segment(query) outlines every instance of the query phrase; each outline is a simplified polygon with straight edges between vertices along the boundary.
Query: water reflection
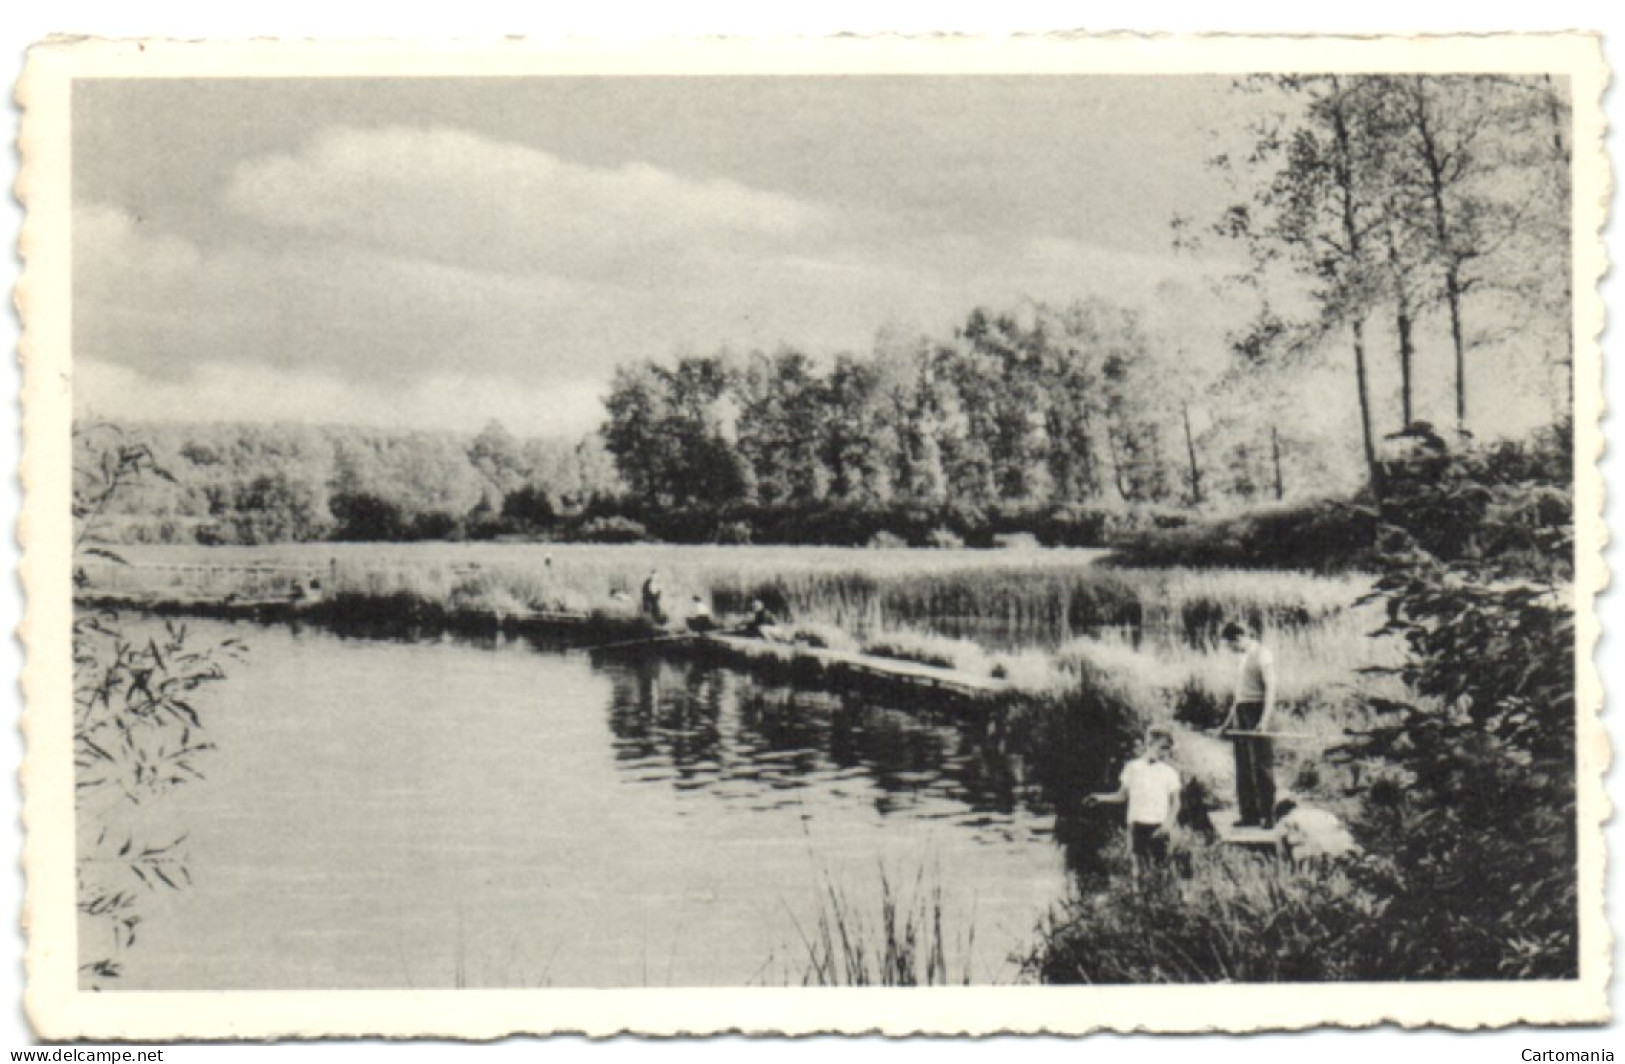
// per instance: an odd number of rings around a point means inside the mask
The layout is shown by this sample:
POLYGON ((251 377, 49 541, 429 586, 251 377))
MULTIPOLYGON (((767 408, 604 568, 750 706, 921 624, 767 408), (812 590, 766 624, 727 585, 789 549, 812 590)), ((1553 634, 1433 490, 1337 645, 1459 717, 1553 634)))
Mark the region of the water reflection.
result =
POLYGON ((999 724, 889 705, 865 696, 816 692, 758 682, 746 676, 707 665, 646 659, 601 664, 613 690, 608 717, 624 782, 709 792, 719 800, 750 804, 781 801, 783 791, 842 797, 863 794, 879 815, 955 822, 1004 841, 1049 837, 1054 810, 1027 753, 1012 743, 1012 732, 999 724))
MULTIPOLYGON (((1083 805, 1084 794, 1116 788, 1116 773, 1135 746, 1131 721, 1105 722, 1094 712, 1060 712, 1010 721, 1003 711, 972 718, 935 712, 929 704, 891 705, 869 695, 839 694, 766 683, 712 664, 638 654, 591 663, 611 683, 608 722, 623 783, 663 787, 757 809, 782 808, 786 792, 812 799, 810 820, 821 797, 847 799, 861 792, 879 815, 959 824, 988 841, 1042 840, 1058 846, 1073 876, 1092 877, 1106 873, 1105 853, 1120 834, 1121 807, 1083 805)), ((339 638, 412 644, 439 643, 488 651, 521 647, 551 655, 571 650, 571 643, 543 635, 448 631, 396 620, 345 624, 339 638)), ((997 624, 946 621, 936 626, 946 634, 973 635, 985 644, 1032 642, 1033 632, 1019 640, 997 624)))
POLYGON ((796 926, 811 927, 827 880, 873 912, 881 869, 899 883, 925 871, 947 891, 950 929, 976 937, 967 949, 979 980, 1005 980, 1043 913, 1066 892, 1066 866, 1085 870, 1100 841, 1121 835, 1110 814, 1092 822, 1068 795, 1111 785, 1117 742, 1082 704, 1057 712, 962 715, 765 682, 723 667, 644 656, 602 661, 582 653, 538 652, 530 640, 490 634, 447 636, 397 625, 339 630, 199 623, 199 639, 249 635, 254 653, 201 706, 218 749, 207 784, 179 797, 171 812, 193 843, 196 886, 149 926, 127 989, 566 985, 743 985, 776 957, 774 980, 798 981, 796 926))

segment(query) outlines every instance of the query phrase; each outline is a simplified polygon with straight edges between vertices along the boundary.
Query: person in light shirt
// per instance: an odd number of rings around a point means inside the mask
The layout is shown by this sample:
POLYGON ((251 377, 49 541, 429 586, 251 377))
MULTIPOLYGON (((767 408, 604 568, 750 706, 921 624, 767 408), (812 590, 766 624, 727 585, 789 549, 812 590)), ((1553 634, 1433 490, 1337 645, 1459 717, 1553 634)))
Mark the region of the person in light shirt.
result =
POLYGON ((1168 856, 1180 806, 1181 781, 1178 771, 1169 763, 1173 752, 1173 735, 1166 727, 1154 726, 1147 731, 1145 749, 1141 756, 1127 763, 1122 772, 1118 789, 1108 794, 1089 795, 1087 801, 1103 803, 1125 802, 1134 870, 1137 876, 1147 865, 1164 863, 1168 856))
POLYGON ((1275 790, 1273 745, 1268 733, 1272 722, 1276 697, 1276 675, 1273 655, 1251 631, 1236 623, 1229 623, 1222 632, 1223 641, 1241 658, 1236 691, 1229 713, 1220 728, 1221 734, 1240 732, 1229 736, 1233 745, 1240 821, 1235 826, 1246 828, 1270 828, 1274 822, 1275 790))

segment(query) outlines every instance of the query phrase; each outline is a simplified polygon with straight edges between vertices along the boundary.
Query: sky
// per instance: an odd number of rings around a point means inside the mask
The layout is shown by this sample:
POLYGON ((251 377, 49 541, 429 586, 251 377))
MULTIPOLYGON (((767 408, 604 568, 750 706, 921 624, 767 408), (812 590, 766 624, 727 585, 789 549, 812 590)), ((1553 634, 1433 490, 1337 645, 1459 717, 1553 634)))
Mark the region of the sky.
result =
POLYGON ((104 417, 284 420, 475 430, 494 417, 521 435, 581 435, 602 420, 601 397, 617 362, 793 346, 820 356, 870 349, 880 329, 945 336, 976 304, 1001 308, 1095 296, 1146 306, 1161 284, 1198 295, 1181 313, 1186 331, 1227 310, 1206 296, 1205 278, 1224 264, 1172 249, 1172 216, 1214 217, 1229 195, 1205 160, 1232 144, 1249 107, 1218 77, 797 77, 90 80, 73 86, 74 351, 77 407, 104 417))

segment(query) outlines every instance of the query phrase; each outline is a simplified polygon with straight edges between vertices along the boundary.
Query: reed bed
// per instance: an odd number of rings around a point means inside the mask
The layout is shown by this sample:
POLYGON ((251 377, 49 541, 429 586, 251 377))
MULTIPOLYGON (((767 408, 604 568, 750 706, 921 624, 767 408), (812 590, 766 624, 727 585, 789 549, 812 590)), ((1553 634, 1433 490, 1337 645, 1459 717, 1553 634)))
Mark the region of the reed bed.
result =
POLYGON ((967 921, 961 939, 951 943, 944 933, 943 890, 938 875, 928 877, 922 864, 907 894, 898 891, 884 867, 879 868, 877 902, 859 902, 825 870, 816 917, 810 929, 795 925, 805 956, 801 984, 812 986, 921 986, 970 985, 972 978, 970 957, 974 954, 975 922, 967 921))
POLYGON ((720 613, 741 613, 757 598, 787 619, 833 625, 862 639, 883 631, 912 630, 969 638, 992 649, 1053 648, 1080 635, 1104 636, 1116 631, 1203 648, 1214 643, 1226 620, 1247 619, 1274 633, 1320 628, 1346 610, 1365 589, 1359 578, 1327 578, 1292 572, 1113 568, 1097 564, 1102 553, 1088 550, 995 551, 649 545, 437 544, 293 544, 267 548, 142 546, 126 549, 132 565, 87 564, 95 587, 173 595, 277 594, 299 575, 326 578, 329 593, 406 596, 449 603, 453 598, 534 610, 584 611, 617 608, 636 596, 649 572, 658 572, 667 608, 680 616, 695 595, 720 613))

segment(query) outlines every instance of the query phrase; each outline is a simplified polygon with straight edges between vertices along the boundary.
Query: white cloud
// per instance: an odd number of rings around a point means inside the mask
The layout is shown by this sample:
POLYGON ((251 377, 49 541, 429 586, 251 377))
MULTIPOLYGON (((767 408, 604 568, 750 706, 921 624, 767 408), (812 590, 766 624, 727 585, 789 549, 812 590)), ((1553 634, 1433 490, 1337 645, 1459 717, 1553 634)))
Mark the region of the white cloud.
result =
POLYGON ((154 378, 129 367, 82 359, 75 366, 73 384, 76 412, 126 419, 153 420, 187 419, 260 422, 285 421, 459 430, 475 429, 495 417, 518 435, 577 437, 594 430, 603 418, 602 385, 595 381, 563 381, 542 385, 517 385, 511 379, 446 370, 428 373, 388 388, 370 388, 353 380, 308 368, 289 370, 255 364, 209 364, 185 380, 154 378))
MULTIPOLYGON (((236 166, 226 194, 229 206, 252 225, 220 228, 206 245, 161 232, 110 206, 82 205, 75 214, 75 353, 82 363, 99 367, 80 383, 108 400, 110 415, 146 416, 145 409, 217 416, 226 409, 342 420, 345 409, 402 424, 444 422, 424 398, 430 381, 453 382, 491 404, 491 414, 452 404, 473 427, 520 396, 553 411, 559 393, 580 397, 607 380, 613 364, 679 352, 795 345, 813 353, 865 350, 880 327, 901 322, 941 334, 977 305, 1001 308, 1032 300, 1060 303, 1091 294, 1143 307, 1166 277, 1192 278, 1202 267, 1158 249, 1128 255, 1076 241, 936 231, 916 220, 812 204, 726 181, 695 181, 641 164, 599 169, 457 131, 329 129, 297 154, 250 160, 236 166), (262 404, 253 395, 264 388, 283 393, 262 404), (114 365, 140 372, 116 377, 114 365)), ((569 415, 588 427, 601 413, 595 402, 578 402, 569 415)))
POLYGON ((596 365, 586 336, 571 333, 583 314, 605 313, 616 293, 555 276, 488 273, 338 244, 318 244, 275 249, 239 246, 205 250, 173 237, 148 232, 107 207, 80 210, 75 223, 75 352, 78 357, 127 364, 161 375, 183 375, 216 362, 252 362, 280 366, 316 366, 385 386, 397 376, 414 377, 436 368, 465 365, 522 376, 580 376, 596 365))
POLYGON ((722 179, 695 180, 637 163, 611 169, 568 162, 541 151, 453 130, 392 127, 380 129, 335 128, 322 131, 299 154, 250 160, 236 167, 226 194, 231 206, 265 223, 353 241, 393 253, 481 269, 580 274, 642 266, 656 270, 662 258, 713 245, 763 245, 807 235, 825 219, 820 207, 722 179))

